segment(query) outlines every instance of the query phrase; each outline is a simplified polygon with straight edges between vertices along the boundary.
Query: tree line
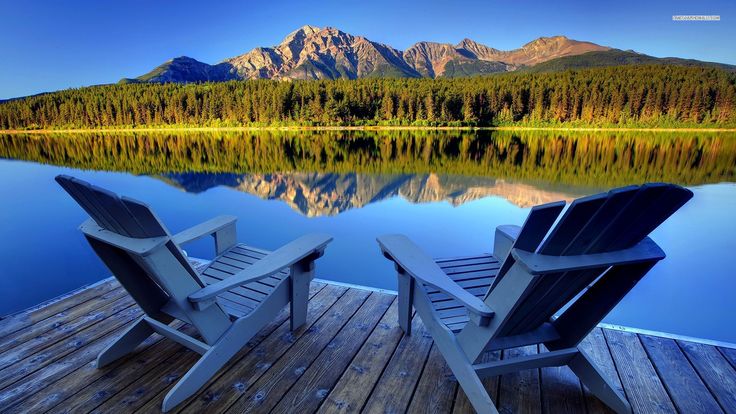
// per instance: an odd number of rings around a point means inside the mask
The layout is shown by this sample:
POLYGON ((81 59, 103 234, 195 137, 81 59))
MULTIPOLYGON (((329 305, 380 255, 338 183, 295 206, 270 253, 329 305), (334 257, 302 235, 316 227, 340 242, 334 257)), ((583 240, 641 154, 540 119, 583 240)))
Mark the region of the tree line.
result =
POLYGON ((118 84, 72 89, 13 100, 0 104, 0 129, 98 128, 113 127, 201 126, 228 127, 278 125, 353 125, 480 126, 518 125, 541 126, 551 125, 590 126, 736 126, 736 74, 712 68, 654 65, 610 67, 550 73, 513 73, 471 78, 439 79, 378 79, 299 81, 256 80, 193 84, 118 84))
POLYGON ((596 189, 654 181, 662 181, 692 185, 736 180, 736 138, 732 134, 701 132, 696 133, 610 132, 490 131, 417 131, 399 130, 381 132, 355 131, 257 132, 125 133, 121 132, 66 134, 0 134, 0 158, 17 159, 77 168, 129 172, 138 174, 195 173, 252 173, 299 172, 394 174, 421 174, 432 173, 468 176, 479 176, 580 186, 596 189))

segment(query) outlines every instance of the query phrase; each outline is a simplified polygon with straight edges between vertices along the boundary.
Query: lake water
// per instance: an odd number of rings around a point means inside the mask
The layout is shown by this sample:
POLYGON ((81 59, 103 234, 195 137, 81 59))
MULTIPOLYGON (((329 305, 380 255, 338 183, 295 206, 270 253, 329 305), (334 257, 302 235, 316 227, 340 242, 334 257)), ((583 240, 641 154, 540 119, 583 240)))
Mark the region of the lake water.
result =
MULTIPOLYGON (((736 343, 736 274, 731 261, 736 245, 736 138, 733 134, 699 133, 422 132, 328 132, 257 133, 16 135, 0 137, 0 315, 23 309, 109 275, 76 228, 87 216, 52 179, 58 174, 69 174, 150 204, 174 233, 218 214, 237 215, 240 241, 271 250, 309 231, 329 232, 335 239, 317 265, 317 277, 387 289, 397 287, 393 266, 380 255, 374 238, 384 233, 404 233, 434 257, 491 252, 494 228, 501 224, 521 224, 532 205, 558 200, 568 200, 625 185, 659 180, 681 184, 695 191, 694 198, 652 234, 668 254, 604 320, 610 323, 736 343)), ((191 256, 212 257, 209 239, 186 247, 191 256)))

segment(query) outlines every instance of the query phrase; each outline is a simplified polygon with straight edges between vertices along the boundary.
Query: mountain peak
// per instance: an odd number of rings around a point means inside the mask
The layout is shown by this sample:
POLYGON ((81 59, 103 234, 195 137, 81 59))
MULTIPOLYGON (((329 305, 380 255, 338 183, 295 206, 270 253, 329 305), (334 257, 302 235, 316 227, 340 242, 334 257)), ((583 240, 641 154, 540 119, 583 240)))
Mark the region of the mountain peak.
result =
POLYGON ((404 52, 397 50, 390 46, 371 41, 362 36, 355 36, 330 26, 322 27, 304 25, 286 36, 280 44, 270 47, 257 47, 241 55, 226 59, 217 65, 210 65, 185 56, 175 58, 136 79, 143 82, 194 82, 242 79, 321 79, 376 77, 448 77, 480 75, 514 70, 522 66, 531 66, 556 58, 609 49, 592 43, 575 41, 563 36, 541 37, 528 43, 520 48, 508 51, 500 51, 465 37, 458 45, 434 42, 418 42, 404 52))
POLYGON ((481 45, 481 44, 467 37, 463 39, 455 46, 458 48, 472 48, 481 45))
POLYGON ((310 25, 304 25, 298 29, 288 34, 281 43, 282 44, 289 43, 296 39, 302 39, 320 31, 321 29, 318 27, 310 25))

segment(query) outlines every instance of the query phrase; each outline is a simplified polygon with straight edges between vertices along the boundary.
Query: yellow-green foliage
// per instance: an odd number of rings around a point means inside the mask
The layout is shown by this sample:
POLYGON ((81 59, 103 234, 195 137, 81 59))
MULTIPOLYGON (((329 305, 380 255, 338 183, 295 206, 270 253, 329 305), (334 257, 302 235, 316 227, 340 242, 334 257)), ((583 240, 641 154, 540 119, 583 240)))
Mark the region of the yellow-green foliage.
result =
POLYGON ((68 90, 0 103, 0 129, 131 127, 172 125, 183 126, 337 125, 526 125, 535 126, 568 125, 682 127, 736 126, 736 75, 714 68, 655 65, 610 67, 551 73, 517 73, 469 78, 443 79, 374 79, 285 82, 266 80, 195 84, 129 84, 100 86, 68 90))
POLYGON ((736 135, 731 133, 578 132, 512 131, 400 131, 378 132, 348 131, 295 132, 161 133, 26 134, 18 135, 0 135, 0 157, 26 160, 85 169, 124 171, 140 174, 153 174, 173 172, 252 173, 299 171, 349 173, 436 173, 494 177, 598 187, 652 181, 662 181, 691 185, 736 180, 736 135))

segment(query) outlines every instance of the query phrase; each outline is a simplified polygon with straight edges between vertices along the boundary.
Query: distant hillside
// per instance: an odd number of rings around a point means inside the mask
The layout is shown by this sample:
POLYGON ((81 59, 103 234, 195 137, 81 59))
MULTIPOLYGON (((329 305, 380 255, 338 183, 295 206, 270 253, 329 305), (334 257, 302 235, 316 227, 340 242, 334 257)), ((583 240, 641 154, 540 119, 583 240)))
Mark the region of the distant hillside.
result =
POLYGON ((183 56, 171 60, 159 66, 150 72, 135 79, 123 78, 120 83, 133 83, 140 82, 161 83, 176 82, 174 83, 197 82, 217 82, 237 79, 230 73, 231 65, 224 63, 213 65, 203 63, 191 58, 183 56))
POLYGON ((548 72, 597 67, 615 66, 624 65, 652 65, 654 64, 699 67, 710 67, 717 68, 729 71, 736 71, 736 66, 719 63, 670 57, 664 58, 659 58, 631 51, 625 51, 617 49, 602 51, 595 51, 573 56, 567 56, 553 59, 536 65, 532 67, 523 68, 523 71, 532 72, 548 72))

